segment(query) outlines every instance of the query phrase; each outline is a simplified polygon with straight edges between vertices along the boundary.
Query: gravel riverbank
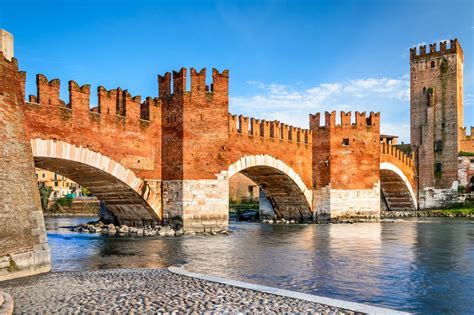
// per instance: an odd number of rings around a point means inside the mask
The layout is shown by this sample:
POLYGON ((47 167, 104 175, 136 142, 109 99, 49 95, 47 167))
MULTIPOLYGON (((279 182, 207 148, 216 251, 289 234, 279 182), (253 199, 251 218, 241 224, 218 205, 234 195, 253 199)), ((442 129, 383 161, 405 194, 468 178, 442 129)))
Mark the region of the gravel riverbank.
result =
POLYGON ((323 314, 354 314, 354 312, 344 310, 329 306, 286 297, 249 290, 174 274, 165 269, 120 269, 91 271, 52 273, 1 283, 0 290, 11 294, 15 303, 15 313, 77 313, 92 312, 119 313, 135 311, 140 312, 199 313, 207 312, 228 313, 240 313, 244 312, 259 313, 300 313, 323 314))

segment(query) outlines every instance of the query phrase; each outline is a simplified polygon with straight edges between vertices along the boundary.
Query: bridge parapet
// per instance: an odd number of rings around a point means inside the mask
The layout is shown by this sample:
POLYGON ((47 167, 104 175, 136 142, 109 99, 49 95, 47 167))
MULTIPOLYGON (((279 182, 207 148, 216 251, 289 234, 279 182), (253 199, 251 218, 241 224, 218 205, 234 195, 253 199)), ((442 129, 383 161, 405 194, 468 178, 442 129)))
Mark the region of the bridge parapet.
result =
MULTIPOLYGON (((43 74, 38 74, 36 78, 37 94, 29 96, 29 102, 25 102, 24 110, 26 135, 30 139, 61 140, 77 146, 82 146, 109 156, 126 167, 131 168, 140 178, 153 179, 159 178, 161 173, 161 101, 157 98, 148 97, 142 102, 141 96, 133 96, 127 91, 120 88, 108 90, 101 86, 97 87, 98 99, 98 107, 90 108, 90 85, 80 85, 71 79, 68 83, 69 102, 67 103, 60 99, 60 83, 58 79, 49 80, 43 74)), ((20 85, 22 101, 25 95, 26 72, 19 72, 18 78, 20 85)))
POLYGON ((352 122, 352 113, 348 112, 340 111, 340 122, 338 125, 336 122, 336 111, 328 112, 326 110, 324 123, 325 124, 321 125, 321 113, 310 114, 310 127, 312 130, 319 129, 326 129, 330 128, 347 129, 347 128, 354 129, 358 129, 362 127, 372 127, 379 130, 380 126, 380 113, 370 112, 369 116, 367 117, 365 112, 355 112, 355 120, 356 121, 352 122))
POLYGON ((380 163, 390 163, 394 165, 399 168, 406 177, 415 191, 417 186, 416 176, 415 157, 414 153, 410 154, 407 154, 396 147, 390 144, 384 143, 380 143, 380 163))
MULTIPOLYGON (((133 96, 127 91, 120 88, 108 90, 101 86, 97 87, 98 102, 98 106, 91 108, 90 99, 90 85, 86 84, 81 86, 76 82, 72 80, 68 81, 69 102, 67 103, 60 98, 60 79, 49 80, 44 74, 37 74, 36 79, 37 95, 29 95, 27 104, 33 110, 39 106, 49 106, 59 108, 62 116, 70 118, 79 114, 89 112, 92 120, 96 120, 106 115, 122 117, 117 119, 138 126, 159 116, 158 114, 160 105, 161 105, 158 98, 147 97, 143 103, 140 96, 133 96), (137 123, 141 120, 141 124, 137 123)), ((21 97, 25 97, 25 92, 26 72, 20 72, 21 97)))
POLYGON ((396 147, 387 143, 380 143, 380 155, 381 175, 380 173, 381 186, 387 205, 390 210, 396 210, 400 211, 405 210, 416 210, 418 206, 416 193, 417 189, 416 171, 414 159, 414 153, 410 154, 407 154, 396 147))
POLYGON ((405 167, 412 168, 414 169, 414 153, 408 154, 402 151, 397 147, 387 143, 381 143, 380 149, 381 157, 381 162, 390 162, 392 161, 405 167))
POLYGON ((247 117, 242 115, 233 115, 229 113, 229 133, 235 135, 239 135, 253 137, 259 137, 262 139, 270 139, 278 141, 281 143, 293 143, 298 144, 311 145, 312 141, 311 130, 293 126, 281 122, 277 120, 271 121, 262 119, 262 120, 251 117, 247 117))
POLYGON ((211 94, 217 94, 228 95, 228 82, 229 72, 227 69, 220 72, 216 69, 212 68, 212 82, 210 85, 206 85, 206 68, 201 69, 199 72, 194 68, 190 68, 190 78, 191 82, 190 86, 190 90, 186 90, 187 72, 187 68, 182 68, 178 71, 167 72, 163 75, 158 75, 158 84, 159 98, 165 98, 185 94, 191 94, 195 97, 199 97, 211 94))

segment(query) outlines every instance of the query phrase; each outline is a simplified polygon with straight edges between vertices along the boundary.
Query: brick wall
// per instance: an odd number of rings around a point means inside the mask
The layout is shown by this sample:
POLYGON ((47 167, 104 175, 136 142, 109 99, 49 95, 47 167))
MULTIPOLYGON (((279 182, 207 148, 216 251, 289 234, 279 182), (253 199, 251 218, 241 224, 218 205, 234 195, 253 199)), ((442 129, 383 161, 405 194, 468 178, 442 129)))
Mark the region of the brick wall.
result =
POLYGON ((311 134, 309 130, 287 125, 278 121, 271 121, 261 120, 249 117, 239 116, 229 114, 229 123, 228 127, 229 137, 228 159, 230 164, 235 162, 244 156, 266 154, 282 161, 298 173, 307 187, 311 188, 311 178, 312 174, 311 159, 312 154, 311 149, 311 134))
POLYGON ((312 154, 313 172, 313 208, 318 212, 318 216, 331 218, 346 216, 378 216, 380 209, 380 188, 379 184, 380 174, 380 113, 371 113, 367 118, 365 113, 356 112, 355 121, 351 121, 351 113, 340 112, 341 123, 336 125, 336 112, 326 112, 323 126, 320 120, 320 114, 310 115, 310 123, 313 139, 312 154), (353 202, 358 198, 362 202, 353 202))
POLYGON ((0 161, 0 194, 2 199, 0 203, 1 226, 0 233, 0 281, 14 277, 29 275, 50 270, 50 256, 45 231, 36 179, 31 147, 24 131, 23 101, 21 89, 21 75, 18 71, 17 60, 8 61, 0 51, 0 146, 1 150, 0 161))
POLYGON ((173 89, 171 93, 171 73, 158 77, 160 98, 163 102, 162 131, 163 161, 162 165, 163 173, 163 180, 196 179, 215 179, 217 174, 228 167, 227 155, 228 149, 228 71, 226 70, 220 73, 213 68, 212 75, 213 82, 210 88, 205 85, 206 70, 204 69, 198 72, 191 68, 191 91, 186 91, 187 70, 183 68, 178 72, 173 72, 173 89))
MULTIPOLYGON (((140 96, 132 97, 128 91, 119 88, 110 90, 101 87, 97 88, 98 100, 98 107, 96 111, 90 111, 90 85, 79 86, 74 80, 68 82, 69 100, 67 104, 59 98, 60 81, 56 79, 50 81, 43 75, 39 74, 36 78, 38 95, 30 95, 25 110, 25 126, 28 139, 58 140, 78 146, 86 147, 92 151, 99 152, 130 169, 141 178, 161 178, 161 102, 157 99, 148 98, 142 103, 140 96), (142 108, 146 108, 149 113, 149 119, 142 119, 142 108)), ((23 87, 26 74, 22 73, 23 87)))
POLYGON ((474 127, 470 126, 470 135, 466 135, 466 129, 468 128, 462 128, 461 131, 460 150, 461 152, 470 153, 474 153, 474 127))
POLYGON ((425 46, 410 49, 410 94, 411 140, 412 150, 417 154, 419 177, 419 189, 434 187, 440 189, 449 189, 457 179, 457 155, 460 150, 461 130, 463 123, 463 95, 462 91, 463 73, 463 52, 457 40, 452 40, 448 49, 446 42, 441 42, 438 51, 436 44, 430 44, 428 53, 425 46))

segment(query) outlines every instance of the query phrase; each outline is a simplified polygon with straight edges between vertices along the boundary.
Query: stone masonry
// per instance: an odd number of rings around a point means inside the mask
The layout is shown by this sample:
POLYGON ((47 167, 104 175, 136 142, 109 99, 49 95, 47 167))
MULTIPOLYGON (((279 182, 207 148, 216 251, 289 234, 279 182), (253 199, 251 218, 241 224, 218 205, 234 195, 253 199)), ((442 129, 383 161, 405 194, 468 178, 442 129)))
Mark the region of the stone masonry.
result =
MULTIPOLYGON (((0 190, 1 199, 0 206, 0 281, 21 276, 25 276, 50 271, 50 253, 47 242, 39 195, 36 182, 35 171, 30 144, 25 134, 23 113, 24 101, 21 91, 17 60, 10 55, 6 56, 0 51, 0 190)), ((11 40, 12 36, 6 36, 3 30, 1 47, 13 47, 12 43, 8 44, 3 42, 6 38, 11 40)))
POLYGON ((472 141, 466 135, 463 123, 463 52, 457 39, 450 41, 449 49, 446 42, 441 42, 438 50, 436 43, 429 45, 429 52, 425 46, 410 49, 410 91, 411 147, 416 156, 418 174, 419 204, 420 208, 442 207, 457 200, 457 193, 459 181, 458 174, 458 156, 462 150, 472 151, 472 141))

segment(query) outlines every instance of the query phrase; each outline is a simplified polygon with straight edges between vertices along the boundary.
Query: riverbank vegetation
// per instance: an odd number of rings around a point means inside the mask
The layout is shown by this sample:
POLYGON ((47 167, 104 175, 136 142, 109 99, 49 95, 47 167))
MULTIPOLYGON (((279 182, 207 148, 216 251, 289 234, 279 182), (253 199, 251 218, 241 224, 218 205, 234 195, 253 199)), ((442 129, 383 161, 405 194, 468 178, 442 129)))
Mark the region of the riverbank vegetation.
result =
POLYGON ((470 216, 474 216, 474 202, 469 202, 465 203, 461 203, 455 204, 446 209, 440 209, 432 210, 433 213, 444 214, 448 216, 463 216, 461 217, 470 216))

